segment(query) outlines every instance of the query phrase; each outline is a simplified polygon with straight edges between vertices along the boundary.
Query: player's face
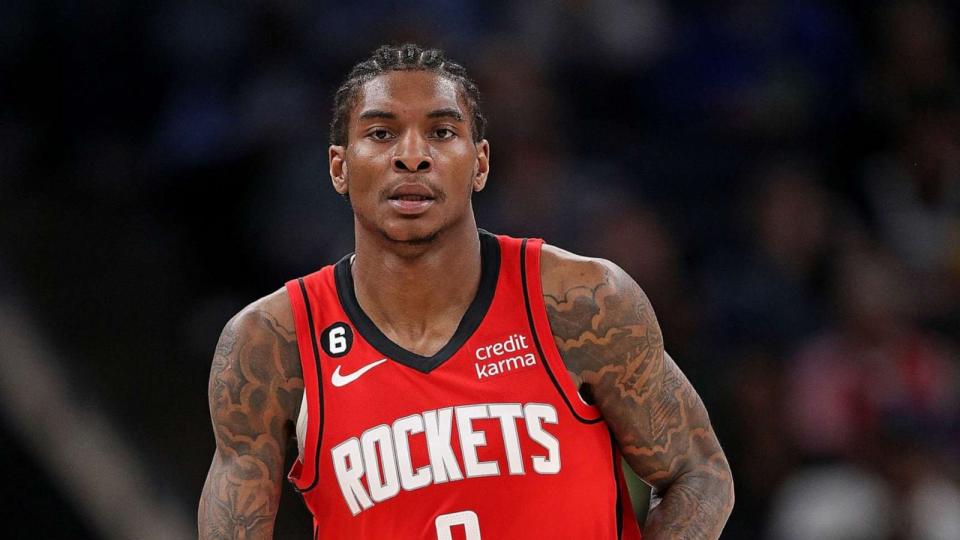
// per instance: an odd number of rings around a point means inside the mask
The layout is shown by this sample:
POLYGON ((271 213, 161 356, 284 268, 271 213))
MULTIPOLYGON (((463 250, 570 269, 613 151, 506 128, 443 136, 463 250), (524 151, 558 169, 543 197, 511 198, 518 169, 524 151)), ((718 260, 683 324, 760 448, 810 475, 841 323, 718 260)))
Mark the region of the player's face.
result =
POLYGON ((457 84, 441 76, 426 71, 395 71, 379 76, 363 85, 357 104, 350 114, 347 146, 330 146, 330 172, 335 189, 342 194, 348 193, 358 224, 393 241, 418 243, 431 240, 443 231, 472 217, 471 195, 485 186, 489 163, 489 146, 486 140, 475 143, 472 136, 469 110, 461 100, 457 84))

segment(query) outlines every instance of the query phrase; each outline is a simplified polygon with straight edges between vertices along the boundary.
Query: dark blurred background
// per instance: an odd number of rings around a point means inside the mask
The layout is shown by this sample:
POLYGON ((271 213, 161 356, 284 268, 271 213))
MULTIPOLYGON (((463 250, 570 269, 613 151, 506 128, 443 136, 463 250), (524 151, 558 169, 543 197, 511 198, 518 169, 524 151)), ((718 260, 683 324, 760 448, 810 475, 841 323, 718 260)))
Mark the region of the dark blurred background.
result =
MULTIPOLYGON (((617 261, 639 281, 655 304, 669 349, 704 398, 735 472, 738 502, 723 537, 735 539, 960 539, 960 387, 960 90, 956 7, 953 2, 772 0, 704 2, 654 0, 347 2, 168 0, 157 2, 6 0, 0 3, 0 451, 5 537, 20 538, 187 538, 195 535, 195 508, 214 447, 205 398, 210 360, 222 324, 244 305, 352 250, 352 215, 329 185, 325 152, 332 94, 347 70, 382 42, 414 41, 444 49, 479 81, 489 125, 493 167, 488 189, 474 198, 479 224, 494 232, 543 237, 560 247, 617 261)), ((290 488, 281 507, 277 538, 309 538, 309 519, 290 488)))

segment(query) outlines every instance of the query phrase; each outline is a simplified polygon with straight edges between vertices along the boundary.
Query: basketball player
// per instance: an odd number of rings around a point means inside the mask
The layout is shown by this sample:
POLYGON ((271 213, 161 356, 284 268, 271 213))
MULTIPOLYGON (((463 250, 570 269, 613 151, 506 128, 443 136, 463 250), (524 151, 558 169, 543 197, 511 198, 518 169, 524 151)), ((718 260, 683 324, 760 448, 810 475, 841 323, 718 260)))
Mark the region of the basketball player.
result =
POLYGON ((646 295, 629 276, 611 262, 578 256, 534 239, 517 239, 477 230, 470 195, 484 188, 491 165, 476 85, 439 51, 406 45, 381 48, 354 69, 336 95, 328 166, 334 189, 350 201, 355 217, 356 252, 251 304, 227 323, 217 346, 210 379, 209 399, 217 446, 199 505, 200 538, 271 538, 282 483, 285 450, 295 439, 300 454, 288 476, 314 516, 314 537, 328 539, 640 539, 640 528, 632 512, 620 468, 621 456, 655 491, 655 504, 642 530, 646 540, 717 538, 733 505, 731 473, 699 396, 664 349, 660 329, 646 295))

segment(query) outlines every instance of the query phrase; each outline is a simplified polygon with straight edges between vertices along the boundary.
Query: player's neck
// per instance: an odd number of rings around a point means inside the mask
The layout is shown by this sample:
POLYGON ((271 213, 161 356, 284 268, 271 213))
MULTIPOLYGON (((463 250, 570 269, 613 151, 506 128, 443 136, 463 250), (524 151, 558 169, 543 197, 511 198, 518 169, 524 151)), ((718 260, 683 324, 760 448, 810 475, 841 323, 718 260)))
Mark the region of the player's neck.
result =
POLYGON ((461 319, 476 295, 481 275, 481 251, 475 220, 469 219, 461 226, 446 230, 422 250, 411 250, 393 245, 387 240, 357 229, 357 248, 352 267, 355 290, 359 304, 369 317, 386 336, 402 347, 421 355, 430 356, 447 343, 454 333, 461 319))

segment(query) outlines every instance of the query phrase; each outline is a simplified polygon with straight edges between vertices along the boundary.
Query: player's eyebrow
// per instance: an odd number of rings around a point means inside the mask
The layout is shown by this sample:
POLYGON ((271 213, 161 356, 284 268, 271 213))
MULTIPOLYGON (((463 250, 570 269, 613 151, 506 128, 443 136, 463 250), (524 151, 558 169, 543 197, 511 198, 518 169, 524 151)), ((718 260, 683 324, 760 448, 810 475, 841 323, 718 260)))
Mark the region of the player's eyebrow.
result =
POLYGON ((396 119, 397 117, 395 114, 387 111, 376 109, 371 109, 363 112, 359 115, 359 119, 370 119, 374 118, 383 119, 396 119))
POLYGON ((427 115, 428 118, 450 118, 458 122, 463 120, 461 113, 457 109, 450 107, 446 108, 443 108, 431 111, 427 115))

